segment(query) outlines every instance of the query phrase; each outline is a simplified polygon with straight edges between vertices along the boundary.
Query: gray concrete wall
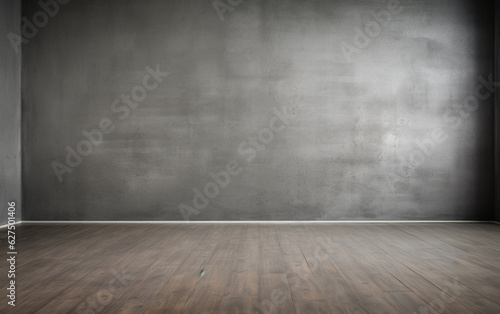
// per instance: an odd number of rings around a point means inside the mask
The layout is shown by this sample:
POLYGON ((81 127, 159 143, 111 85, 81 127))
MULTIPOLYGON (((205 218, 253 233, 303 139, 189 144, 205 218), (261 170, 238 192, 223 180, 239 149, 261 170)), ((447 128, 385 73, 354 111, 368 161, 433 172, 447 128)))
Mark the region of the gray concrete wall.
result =
MULTIPOLYGON (((27 220, 303 220, 412 219, 491 219, 494 194, 493 151, 493 97, 488 87, 481 84, 479 75, 487 81, 493 70, 493 3, 480 1, 404 1, 400 2, 335 0, 295 1, 291 0, 131 1, 73 1, 64 5, 42 26, 23 48, 24 149, 24 198, 27 220)), ((23 1, 23 15, 31 17, 41 9, 35 1, 23 1)))
MULTIPOLYGON (((500 221, 500 154, 500 95, 498 94, 499 88, 497 87, 495 95, 495 180, 495 220, 500 221)), ((500 14, 500 6, 496 1, 495 6, 495 61, 496 81, 500 81, 500 14)))
POLYGON ((20 33, 21 6, 19 1, 13 0, 2 0, 0 3, 0 225, 7 224, 9 203, 14 202, 16 220, 21 220, 21 115, 21 55, 20 50, 16 53, 10 42, 11 35, 20 33))

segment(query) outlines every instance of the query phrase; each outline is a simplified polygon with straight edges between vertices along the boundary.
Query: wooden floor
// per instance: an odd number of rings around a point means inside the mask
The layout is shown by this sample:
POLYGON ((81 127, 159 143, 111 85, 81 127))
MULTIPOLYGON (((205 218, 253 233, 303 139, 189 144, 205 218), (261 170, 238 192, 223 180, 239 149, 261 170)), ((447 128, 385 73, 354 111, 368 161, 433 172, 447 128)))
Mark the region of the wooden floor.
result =
MULTIPOLYGON (((8 270, 5 258, 0 267, 0 276, 3 290, 0 313, 261 313, 500 313, 500 225, 488 224, 214 224, 142 225, 135 224, 49 225, 17 225, 16 308, 8 306, 5 290, 8 270)), ((3 250, 7 252, 4 228, 1 240, 3 250)))

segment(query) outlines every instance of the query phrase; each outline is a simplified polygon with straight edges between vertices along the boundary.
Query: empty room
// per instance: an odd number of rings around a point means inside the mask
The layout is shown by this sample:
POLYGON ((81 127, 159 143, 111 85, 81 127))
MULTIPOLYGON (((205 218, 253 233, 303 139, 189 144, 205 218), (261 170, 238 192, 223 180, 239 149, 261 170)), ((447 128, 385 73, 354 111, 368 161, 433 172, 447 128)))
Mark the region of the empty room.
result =
POLYGON ((0 0, 0 313, 305 313, 500 313, 500 38, 500 4, 495 1, 447 0, 0 0))

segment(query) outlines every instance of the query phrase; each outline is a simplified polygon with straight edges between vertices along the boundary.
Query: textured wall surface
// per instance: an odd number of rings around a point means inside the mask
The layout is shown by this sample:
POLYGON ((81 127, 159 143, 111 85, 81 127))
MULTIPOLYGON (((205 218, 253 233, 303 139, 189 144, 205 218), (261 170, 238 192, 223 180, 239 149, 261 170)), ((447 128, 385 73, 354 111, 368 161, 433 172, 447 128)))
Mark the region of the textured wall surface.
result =
MULTIPOLYGON (((493 99, 490 80, 493 67, 493 3, 486 1, 379 1, 323 0, 305 1, 283 0, 201 1, 117 0, 113 1, 74 1, 60 5, 46 22, 39 13, 38 31, 23 47, 23 154, 25 220, 276 220, 439 219, 491 219, 494 193, 493 99)), ((34 1, 23 1, 23 14, 30 21, 42 8, 34 1)))
POLYGON ((21 112, 21 55, 19 50, 17 54, 10 42, 8 35, 16 34, 19 35, 20 31, 21 7, 20 2, 15 0, 2 0, 0 3, 0 225, 6 224, 8 220, 8 202, 16 202, 16 216, 17 220, 21 219, 21 112))
MULTIPOLYGON (((495 180, 495 220, 500 222, 500 94, 499 96, 500 87, 497 87, 495 95, 495 180)), ((500 13, 500 4, 496 2, 495 5, 495 67, 496 81, 500 81, 500 13)))

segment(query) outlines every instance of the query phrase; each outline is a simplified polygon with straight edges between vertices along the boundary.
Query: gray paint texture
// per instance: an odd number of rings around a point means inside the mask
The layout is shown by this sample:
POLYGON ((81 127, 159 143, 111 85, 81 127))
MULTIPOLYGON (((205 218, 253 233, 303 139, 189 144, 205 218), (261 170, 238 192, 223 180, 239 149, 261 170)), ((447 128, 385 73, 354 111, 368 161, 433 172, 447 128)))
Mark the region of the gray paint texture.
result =
POLYGON ((10 33, 20 34, 21 7, 20 2, 15 0, 2 0, 0 3, 0 225, 6 224, 8 220, 8 203, 15 202, 16 214, 17 221, 21 219, 21 100, 21 56, 20 52, 16 53, 11 45, 7 36, 10 33))
MULTIPOLYGON (((401 1, 400 6, 384 1, 319 0, 309 1, 278 0, 206 1, 132 1, 74 1, 61 6, 58 13, 23 47, 24 204, 26 220, 254 220, 491 219, 494 195, 493 152, 493 97, 486 86, 480 85, 479 75, 487 81, 493 70, 493 2, 465 1, 401 1), (476 87, 480 86, 481 100, 475 102, 476 87)), ((23 1, 23 16, 32 17, 40 8, 36 1, 23 1)))
MULTIPOLYGON (((499 88, 497 87, 495 95, 495 163, 495 220, 500 222, 500 154, 500 101, 499 88)), ((496 81, 500 81, 500 60, 499 62, 500 54, 500 6, 496 1, 495 6, 495 71, 496 81)))

